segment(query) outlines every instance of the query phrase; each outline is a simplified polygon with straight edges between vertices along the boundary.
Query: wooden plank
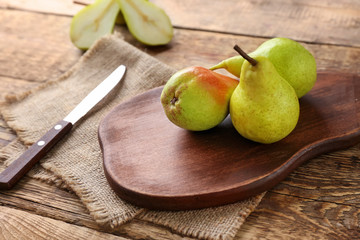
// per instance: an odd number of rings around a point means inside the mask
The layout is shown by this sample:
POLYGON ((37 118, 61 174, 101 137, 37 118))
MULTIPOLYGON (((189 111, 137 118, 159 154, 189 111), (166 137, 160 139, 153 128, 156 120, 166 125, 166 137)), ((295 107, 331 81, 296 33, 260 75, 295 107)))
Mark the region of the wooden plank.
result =
MULTIPOLYGON (((311 160, 306 164, 300 167, 285 180, 274 188, 272 192, 280 194, 310 199, 316 201, 323 201, 330 202, 335 204, 352 206, 360 208, 360 192, 359 188, 360 182, 358 167, 359 163, 358 155, 350 155, 348 158, 338 155, 347 151, 339 151, 334 153, 325 155, 311 160)), ((0 199, 5 203, 9 205, 16 206, 15 202, 20 199, 34 203, 32 204, 19 202, 22 208, 27 208, 28 210, 41 209, 38 204, 47 206, 58 209, 66 209, 66 214, 73 212, 77 214, 80 212, 86 212, 85 208, 77 198, 73 194, 59 189, 54 186, 50 186, 31 179, 26 179, 21 182, 11 190, 1 192, 0 199), (53 195, 50 199, 47 195, 53 195)), ((91 218, 87 218, 82 225, 92 226, 94 225, 91 218)), ((43 214, 46 214, 48 209, 44 207, 43 214)), ((88 217, 86 213, 84 216, 88 217)))
MULTIPOLYGON (((238 55, 233 49, 233 45, 237 44, 247 52, 252 52, 262 43, 268 39, 260 38, 222 34, 187 30, 176 30, 173 42, 168 46, 153 48, 145 47, 138 43, 130 36, 126 37, 125 39, 149 54, 177 69, 181 69, 188 66, 197 66, 210 67, 227 58, 238 55)), ((318 71, 331 71, 360 74, 360 69, 358 66, 358 60, 360 57, 360 48, 356 48, 339 46, 316 44, 312 44, 302 43, 315 57, 317 64, 318 71)), ((122 32, 126 31, 119 27, 118 31, 122 32)))
POLYGON ((277 193, 307 198, 315 200, 328 202, 360 208, 360 145, 358 145, 349 149, 335 152, 315 158, 298 168, 287 178, 272 190, 277 193))
MULTIPOLYGON (((0 65, 0 73, 5 74, 7 78, 14 78, 32 81, 43 81, 57 77, 70 68, 79 58, 82 52, 75 48, 68 38, 68 33, 70 18, 58 16, 46 16, 46 20, 41 20, 45 17, 41 14, 17 11, 6 11, 0 9, 0 20, 5 23, 0 28, 0 33, 7 37, 0 39, 0 47, 7 50, 0 57, 0 61, 4 63, 0 65), (21 26, 20 21, 41 23, 38 27, 39 31, 32 31, 30 25, 21 26), (23 49, 24 43, 27 48, 23 49)), ((159 47, 147 47, 139 43, 130 35, 125 27, 117 27, 115 31, 122 35, 125 39, 141 49, 156 57, 160 60, 176 68, 181 68, 193 65, 198 65, 209 67, 226 58, 237 54, 232 48, 235 42, 248 52, 255 50, 265 39, 212 33, 187 30, 176 30, 174 39, 170 45, 159 47)), ((336 47, 330 45, 304 44, 314 54, 320 71, 328 69, 360 74, 357 61, 360 55, 360 50, 356 48, 336 47)))
MULTIPOLYGON (((25 55, 19 50, 24 42, 30 42, 35 37, 36 33, 31 34, 30 30, 28 35, 22 36, 23 41, 15 41, 20 36, 12 35, 7 35, 0 43, 0 47, 5 47, 6 44, 1 45, 1 42, 12 42, 13 49, 20 52, 16 54, 2 54, 0 58, 5 64, 0 65, 0 72, 8 74, 8 77, 3 77, 4 84, 0 85, 1 94, 4 95, 10 92, 18 93, 28 89, 30 84, 25 81, 12 85, 13 90, 9 87, 12 83, 10 78, 28 79, 28 81, 42 81, 55 78, 67 70, 80 56, 81 52, 76 49, 70 42, 63 43, 67 41, 67 34, 62 33, 60 36, 54 38, 45 36, 38 39, 39 43, 35 46, 29 47, 30 51, 25 55), (63 55, 60 50, 51 53, 51 49, 45 50, 41 49, 40 45, 49 43, 55 48, 58 42, 61 48, 67 49, 63 55), (43 57, 29 59, 26 55, 30 56, 38 51, 42 52, 43 57), (10 56, 13 61, 6 61, 10 56), (31 60, 31 63, 21 64, 28 61, 31 60), (22 82, 25 87, 21 88, 22 82)), ((203 32, 197 32, 186 30, 177 30, 173 42, 168 46, 154 48, 146 47, 134 40, 124 27, 117 27, 116 31, 124 36, 126 40, 162 61, 178 69, 194 65, 209 67, 226 58, 237 55, 232 48, 235 42, 249 52, 253 51, 266 39, 262 38, 255 38, 203 32)), ((309 44, 304 44, 314 55, 317 61, 319 71, 327 71, 327 70, 360 74, 360 69, 357 64, 360 53, 359 48, 337 47, 329 45, 309 44)), ((20 18, 37 22, 41 20, 42 14, 17 12, 12 11, 12 14, 8 14, 7 21, 11 21, 11 19, 20 18)), ((56 22, 62 26, 67 26, 70 18, 56 17, 43 26, 44 29, 51 28, 52 23, 56 22)), ((21 32, 21 28, 15 23, 8 25, 12 32, 21 32)), ((64 29, 64 27, 59 27, 59 29, 64 29)))
POLYGON ((295 197, 273 193, 268 193, 257 208, 248 218, 237 234, 235 239, 317 239, 321 240, 334 239, 358 239, 360 235, 359 220, 360 212, 360 208, 346 205, 332 203, 325 201, 314 201, 310 199, 295 197))
POLYGON ((164 8, 171 19, 173 24, 178 27, 208 31, 213 31, 251 36, 270 37, 280 36, 292 38, 301 41, 354 46, 360 47, 360 5, 359 1, 353 0, 340 1, 322 0, 299 0, 295 1, 279 0, 273 1, 253 0, 243 1, 233 0, 221 1, 221 0, 205 2, 201 0, 167 1, 165 0, 154 0, 154 3, 164 8))
MULTIPOLYGON (((346 239, 343 237, 356 236, 359 232, 359 224, 358 217, 360 213, 359 207, 342 204, 337 204, 333 202, 316 200, 271 192, 269 192, 265 197, 255 212, 250 215, 245 224, 240 230, 236 239, 258 239, 262 237, 266 239, 271 239, 277 236, 300 238, 307 236, 316 239, 329 239, 329 237, 335 237, 332 239, 346 239)), ((19 208, 44 216, 81 226, 85 226, 92 229, 101 230, 90 218, 75 195, 32 179, 26 179, 26 181, 21 181, 19 187, 15 190, 7 194, 0 193, 0 201, 2 205, 19 208)), ((182 237, 168 229, 136 219, 133 221, 122 226, 115 234, 134 239, 142 239, 146 237, 149 239, 174 239, 182 237)))
POLYGON ((97 231, 91 229, 65 223, 61 221, 43 217, 23 211, 13 209, 6 207, 0 206, 0 238, 3 239, 112 239, 116 240, 125 239, 114 235, 97 231))
MULTIPOLYGON (((0 9, 0 22, 2 23, 0 27, 0 49, 2 49, 0 57, 0 102, 5 101, 5 96, 21 94, 33 88, 42 82, 56 78, 65 72, 78 60, 82 53, 71 44, 68 36, 69 22, 69 18, 65 17, 31 13, 20 11, 0 9)), ((0 130, 0 146, 4 146, 14 139, 14 134, 1 127, 0 130)))
MULTIPOLYGON (((233 44, 237 43, 249 52, 253 50, 266 39, 240 36, 231 36, 224 34, 202 32, 187 30, 177 30, 174 41, 168 46, 152 48, 147 47, 138 43, 132 37, 124 27, 117 27, 117 32, 123 34, 126 40, 162 61, 178 69, 193 65, 200 65, 205 67, 209 67, 221 60, 236 54, 232 48, 233 44)), ((323 71, 332 70, 360 74, 360 70, 358 67, 358 60, 360 56, 360 49, 327 45, 309 44, 305 44, 314 54, 317 60, 319 70, 323 71)), ((52 76, 62 74, 57 67, 41 68, 29 69, 28 65, 19 64, 18 70, 10 73, 15 81, 17 76, 33 71, 27 80, 19 80, 19 85, 14 85, 22 91, 22 86, 26 86, 29 81, 44 81, 52 76), (41 76, 40 80, 37 76, 41 76)), ((80 52, 68 42, 65 44, 67 38, 66 34, 62 33, 52 40, 56 42, 65 42, 59 47, 67 49, 71 49, 70 60, 66 56, 58 55, 53 61, 54 66, 64 61, 76 61, 80 56, 80 52)), ((9 11, 0 10, 6 14, 0 16, 9 21, 13 21, 10 19, 21 19, 38 22, 43 18, 42 14, 17 11, 9 11)), ((44 29, 52 29, 54 24, 60 24, 56 27, 60 29, 69 23, 70 18, 57 16, 53 16, 52 20, 43 25, 44 29)), ((13 49, 20 49, 23 43, 15 41, 18 36, 14 34, 6 35, 3 41, 14 42, 13 49)), ((12 79, 2 77, 2 83, 0 87, 2 93, 9 91, 8 86, 12 85, 12 79)), ((11 25, 9 22, 5 30, 11 32, 21 32, 22 28, 15 20, 11 25)), ((31 41, 35 37, 36 33, 32 33, 29 31, 22 37, 24 41, 31 41)), ((25 62, 26 58, 15 54, 12 59, 19 62, 25 62)), ((4 61, 3 70, 11 68, 12 61, 4 61)), ((46 45, 46 36, 42 36, 37 40, 46 45)), ((39 50, 35 46, 28 55, 32 55, 39 50)), ((6 134, 5 140, 9 141, 14 137, 10 134, 6 134)), ((45 59, 38 59, 37 61, 40 65, 45 59)), ((54 34, 57 31, 51 30, 54 34)), ((46 55, 52 55, 50 52, 46 55)))
POLYGON ((81 226, 85 226, 90 228, 99 230, 100 229, 88 212, 86 208, 76 196, 76 195, 67 191, 60 189, 53 185, 51 185, 32 179, 28 177, 24 177, 13 189, 0 192, 0 202, 4 205, 25 210, 43 216, 63 221, 81 226))
POLYGON ((55 0, 50 1, 36 0, 29 1, 25 0, 7 1, 9 0, 0 0, 0 8, 16 9, 20 9, 28 11, 42 12, 47 13, 61 15, 72 15, 76 14, 79 10, 83 8, 83 4, 77 4, 72 0, 55 0))
POLYGON ((2 77, 21 79, 23 80, 40 82, 58 77, 69 69, 78 59, 83 53, 71 44, 69 37, 69 30, 70 18, 60 16, 48 15, 12 10, 12 11, 0 9, 0 37, 0 49, 2 49, 0 57, 0 72, 2 77))
MULTIPOLYGON (((321 234, 315 234, 319 226, 331 224, 331 231, 336 233, 335 237, 346 236, 346 227, 333 228, 339 224, 350 228, 350 234, 360 234, 353 229, 359 224, 358 217, 358 189, 359 181, 357 171, 359 154, 358 149, 350 154, 348 149, 342 154, 334 153, 325 157, 321 160, 311 160, 296 171, 281 185, 277 186, 271 195, 266 195, 260 207, 251 215, 237 237, 247 237, 255 239, 261 236, 265 238, 277 238, 277 233, 285 238, 293 236, 300 238, 313 234, 321 239, 334 236, 324 233, 326 229, 322 228, 321 234), (327 212, 327 217, 322 217, 321 213, 330 208, 334 210, 327 212), (340 185, 340 193, 335 195, 340 185), (315 207, 317 215, 312 215, 315 207), (287 219, 296 219, 288 223, 287 219), (303 232, 297 230, 302 228, 303 232), (309 199, 304 200, 303 196, 309 199)), ((4 11, 0 9, 0 18, 3 23, 0 27, 2 50, 5 42, 14 44, 11 48, 15 54, 6 55, 17 61, 17 70, 11 70, 9 74, 0 79, 0 92, 8 91, 2 83, 7 82, 11 85, 11 79, 19 79, 18 87, 27 86, 27 82, 34 81, 35 84, 60 75, 69 68, 71 64, 65 66, 61 61, 71 61, 66 54, 62 55, 58 53, 65 49, 70 49, 70 55, 75 63, 81 54, 67 39, 67 27, 71 19, 59 16, 52 16, 51 21, 43 21, 43 14, 25 12, 12 10, 4 11), (59 54, 52 64, 32 70, 24 63, 30 59, 40 64, 47 64, 46 57, 36 59, 29 57, 37 52, 40 47, 34 47, 38 41, 44 44, 51 40, 55 41, 43 56, 51 57, 52 54, 59 54), (42 22, 42 35, 37 35, 37 30, 29 31, 22 36, 22 17, 26 21, 42 22), (19 53, 23 43, 30 41, 33 48, 26 54, 19 53), (54 34, 53 38, 48 38, 46 31, 54 34), (58 49, 54 49, 55 53, 50 53, 57 44, 61 44, 58 49), (13 15, 18 21, 11 21, 13 15)), ((265 39, 233 35, 176 29, 174 41, 168 46, 153 48, 144 46, 135 41, 125 28, 117 27, 117 32, 123 32, 126 39, 133 43, 138 47, 159 59, 178 69, 193 65, 200 65, 208 67, 227 57, 235 55, 232 47, 236 42, 248 51, 252 51, 265 39)), ((25 179, 16 191, 11 193, 5 192, 0 192, 0 204, 26 210, 41 215, 94 229, 100 229, 89 215, 79 199, 75 195, 32 179, 25 179)), ((307 44, 306 46, 314 53, 320 70, 334 70, 360 74, 358 66, 359 48, 342 47, 329 45, 307 44)), ((136 224, 131 223, 127 224, 119 231, 119 235, 139 239, 158 239, 165 235, 162 239, 182 238, 167 229, 159 226, 136 220, 136 224)), ((0 57, 3 64, 0 73, 7 73, 8 67, 14 67, 9 59, 0 57)), ((12 136, 10 131, 4 138, 12 136)), ((24 24, 29 28, 32 26, 24 24)))
POLYGON ((7 207, 21 209, 44 217, 49 218, 99 231, 106 231, 111 232, 116 235, 134 239, 142 239, 146 238, 151 239, 168 240, 180 238, 182 237, 175 233, 173 233, 167 228, 161 226, 136 219, 135 220, 125 224, 115 231, 109 229, 105 229, 101 227, 92 219, 87 210, 76 195, 72 193, 49 184, 25 177, 12 190, 0 192, 0 205, 3 205, 7 207))
POLYGON ((357 146, 347 150, 334 152, 311 160, 297 169, 285 180, 268 193, 255 211, 250 216, 237 234, 237 238, 252 239, 257 239, 261 238, 270 239, 274 238, 279 239, 286 238, 299 239, 357 239, 360 235, 360 224, 359 220, 360 212, 360 190, 359 186, 360 176, 359 164, 360 148, 357 146))
MULTIPOLYGON (((224 1, 220 0, 207 1, 199 0, 167 1, 168 0, 154 0, 153 2, 164 9, 171 19, 174 26, 184 29, 194 29, 199 30, 251 36, 268 37, 282 36, 283 37, 289 37, 299 41, 354 46, 360 47, 360 3, 356 0, 333 1, 329 0, 299 0, 295 1, 279 0, 274 1, 252 0, 243 1, 233 0, 224 1)), ((8 7, 27 10, 72 15, 82 8, 80 4, 73 4, 70 0, 36 1, 37 4, 23 0, 14 0, 12 1, 0 0, 0 7, 8 7)))

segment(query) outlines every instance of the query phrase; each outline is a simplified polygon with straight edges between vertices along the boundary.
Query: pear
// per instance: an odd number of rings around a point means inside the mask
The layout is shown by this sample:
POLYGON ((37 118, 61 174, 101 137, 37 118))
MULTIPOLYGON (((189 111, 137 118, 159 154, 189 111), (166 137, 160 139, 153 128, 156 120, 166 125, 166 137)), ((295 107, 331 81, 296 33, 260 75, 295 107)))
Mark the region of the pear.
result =
MULTIPOLYGON (((299 99, 312 89, 316 81, 317 75, 316 63, 313 56, 306 48, 296 41, 286 38, 273 38, 263 43, 253 52, 248 55, 251 57, 263 56, 268 58, 273 64, 278 72, 284 79, 288 81, 295 90, 299 99)), ((239 78, 241 69, 244 60, 243 56, 236 56, 225 60, 210 68, 213 70, 221 68, 224 68, 239 78)))
POLYGON ((229 103, 231 95, 238 84, 238 80, 212 71, 202 67, 189 67, 175 73, 164 86, 161 96, 161 102, 165 113, 169 120, 176 125, 187 130, 198 131, 206 130, 214 127, 223 121, 229 113, 229 103))
MULTIPOLYGON (((123 25, 127 24, 126 23, 123 15, 121 11, 120 11, 116 19, 116 24, 123 25)), ((149 0, 145 0, 147 1, 149 0)))
POLYGON ((239 83, 232 95, 230 102, 230 114, 232 122, 236 130, 244 137, 253 141, 266 144, 274 143, 282 139, 292 132, 298 122, 300 109, 298 98, 294 89, 277 71, 275 67, 268 58, 262 56, 258 56, 244 61, 242 65, 239 83))
POLYGON ((109 34, 113 32, 114 27, 118 14, 120 10, 120 6, 117 0, 97 0, 92 4, 88 5, 82 9, 73 17, 70 28, 70 38, 74 45, 80 49, 87 50, 93 43, 104 35, 109 34))
POLYGON ((132 35, 139 41, 147 45, 164 45, 170 42, 173 36, 173 28, 170 20, 168 16, 163 9, 157 6, 153 3, 146 0, 118 0, 126 23, 132 35))

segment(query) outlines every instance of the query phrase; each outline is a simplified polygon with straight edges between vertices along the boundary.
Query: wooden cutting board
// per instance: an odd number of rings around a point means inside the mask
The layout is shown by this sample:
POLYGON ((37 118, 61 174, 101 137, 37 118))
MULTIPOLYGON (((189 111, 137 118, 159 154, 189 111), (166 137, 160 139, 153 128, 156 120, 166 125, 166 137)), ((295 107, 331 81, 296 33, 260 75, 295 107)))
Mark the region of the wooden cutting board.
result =
POLYGON ((338 73, 319 73, 317 82, 313 90, 300 100, 301 110, 299 122, 294 131, 286 138, 278 142, 267 145, 256 143, 242 138, 233 127, 229 117, 219 126, 207 131, 193 132, 182 129, 172 124, 164 114, 160 101, 161 87, 151 90, 115 107, 101 122, 99 128, 99 139, 103 154, 105 175, 111 187, 122 199, 139 206, 151 209, 172 210, 196 209, 232 203, 270 189, 282 180, 292 171, 307 160, 323 153, 349 147, 360 142, 359 118, 360 114, 360 77, 338 73))

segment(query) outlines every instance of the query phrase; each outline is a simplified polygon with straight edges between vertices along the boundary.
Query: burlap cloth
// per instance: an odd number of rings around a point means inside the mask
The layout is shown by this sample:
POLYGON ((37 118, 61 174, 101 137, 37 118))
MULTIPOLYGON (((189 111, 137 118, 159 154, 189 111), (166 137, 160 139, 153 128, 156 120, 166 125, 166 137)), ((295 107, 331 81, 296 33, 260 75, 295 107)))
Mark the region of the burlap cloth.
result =
POLYGON ((148 55, 115 36, 107 36, 100 40, 82 56, 78 63, 58 79, 51 81, 36 89, 18 96, 8 97, 7 102, 1 106, 1 114, 9 126, 16 131, 18 138, 12 143, 1 149, 2 170, 25 150, 27 146, 33 143, 57 122, 65 116, 96 86, 113 70, 120 64, 125 64, 127 68, 126 76, 113 92, 107 97, 70 132, 29 174, 31 177, 43 180, 73 190, 81 200, 97 223, 105 228, 115 229, 125 222, 130 221, 135 217, 166 226, 181 234, 197 238, 208 239, 232 239, 249 214, 254 210, 262 198, 263 194, 237 203, 224 206, 193 211, 170 212, 152 211, 136 207, 121 200, 109 187, 103 172, 102 161, 102 156, 98 141, 97 133, 99 121, 113 108, 124 100, 147 90, 164 84, 175 71, 175 70, 148 55))

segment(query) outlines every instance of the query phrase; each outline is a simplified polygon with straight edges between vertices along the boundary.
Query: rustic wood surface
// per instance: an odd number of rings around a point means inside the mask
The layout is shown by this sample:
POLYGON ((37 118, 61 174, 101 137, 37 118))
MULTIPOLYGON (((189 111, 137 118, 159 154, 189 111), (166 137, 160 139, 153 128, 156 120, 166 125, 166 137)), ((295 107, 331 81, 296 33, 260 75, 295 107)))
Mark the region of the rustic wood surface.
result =
MULTIPOLYGON (((178 69, 193 65, 209 67, 223 59, 235 55, 232 46, 236 43, 247 51, 251 51, 269 37, 280 36, 290 37, 301 42, 314 54, 320 71, 333 71, 360 75, 359 61, 360 57, 360 6, 357 0, 324 1, 316 0, 289 1, 281 0, 272 1, 256 0, 251 1, 221 0, 208 1, 202 0, 180 1, 153 0, 167 11, 175 27, 175 37, 169 46, 150 48, 135 41, 124 26, 117 26, 115 31, 133 45, 178 69)), ((327 154, 310 160, 298 168, 283 181, 267 193, 257 209, 252 213, 236 235, 236 239, 360 239, 360 144, 355 147, 327 154)), ((35 1, 13 0, 0 0, 0 101, 33 88, 42 83, 58 77, 69 69, 83 54, 71 44, 68 35, 71 16, 82 7, 69 0, 35 1)), ((109 232, 96 224, 78 198, 72 193, 36 180, 25 177, 11 191, 0 191, 0 239, 20 239, 24 238, 45 239, 83 239, 87 238, 100 239, 180 239, 185 238, 164 227, 139 220, 126 224, 116 232, 109 232)), ((4 121, 0 118, 0 147, 5 146, 15 138, 15 134, 9 129, 4 121)))

